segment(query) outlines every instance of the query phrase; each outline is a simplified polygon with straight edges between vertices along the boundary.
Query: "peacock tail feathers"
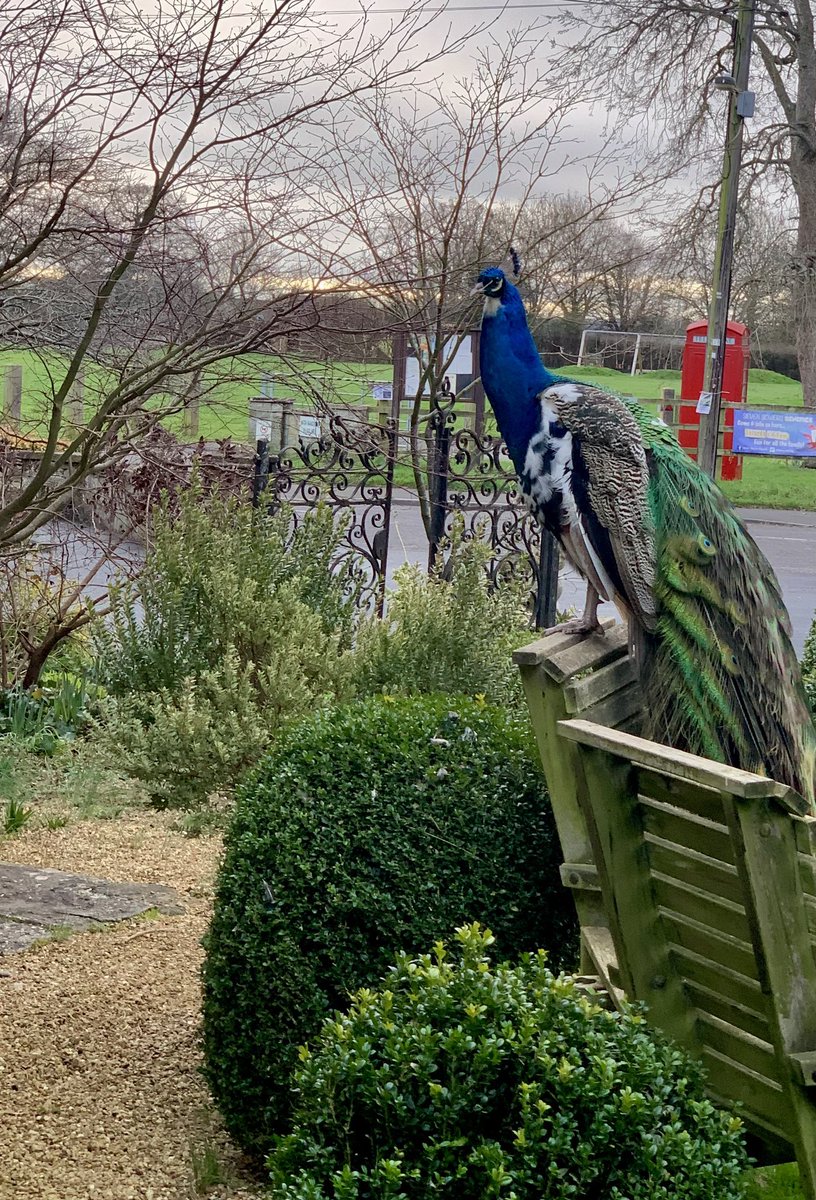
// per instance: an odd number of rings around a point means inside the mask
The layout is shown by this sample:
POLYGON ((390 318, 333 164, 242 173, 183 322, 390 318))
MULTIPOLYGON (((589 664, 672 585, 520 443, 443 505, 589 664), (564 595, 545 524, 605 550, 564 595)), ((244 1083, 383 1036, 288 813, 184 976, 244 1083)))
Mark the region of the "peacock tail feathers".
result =
POLYGON ((649 736, 656 740, 767 775, 790 785, 816 805, 816 735, 791 638, 791 628, 778 581, 769 563, 722 492, 684 452, 669 429, 634 402, 627 402, 641 429, 650 467, 649 508, 655 539, 657 632, 642 639, 646 655, 642 671, 649 736))

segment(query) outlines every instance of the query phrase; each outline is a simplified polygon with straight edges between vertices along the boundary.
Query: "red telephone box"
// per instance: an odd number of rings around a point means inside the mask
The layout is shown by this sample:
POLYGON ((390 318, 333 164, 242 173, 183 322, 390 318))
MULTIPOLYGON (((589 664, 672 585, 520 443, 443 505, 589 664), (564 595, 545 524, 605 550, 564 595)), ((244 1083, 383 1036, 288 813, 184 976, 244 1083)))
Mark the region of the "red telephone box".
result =
MULTIPOLYGON (((680 420, 678 436, 681 445, 691 457, 697 459, 700 417, 695 407, 703 388, 707 331, 707 321, 691 323, 687 328, 682 362, 680 420)), ((746 325, 736 322, 728 322, 726 332, 726 348, 723 372, 722 391, 723 400, 733 403, 745 403, 747 399, 748 371, 750 363, 750 334, 746 325)), ((741 479, 742 475, 742 458, 729 453, 733 444, 733 408, 728 404, 725 408, 723 439, 723 454, 720 460, 721 478, 725 480, 741 479)))

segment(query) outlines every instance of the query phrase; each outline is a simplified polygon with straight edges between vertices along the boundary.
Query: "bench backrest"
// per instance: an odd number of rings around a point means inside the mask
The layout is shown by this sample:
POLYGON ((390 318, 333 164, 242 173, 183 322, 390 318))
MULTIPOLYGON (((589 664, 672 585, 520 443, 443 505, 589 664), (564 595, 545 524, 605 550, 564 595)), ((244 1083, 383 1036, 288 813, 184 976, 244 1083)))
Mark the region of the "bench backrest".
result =
POLYGON ((573 890, 582 930, 583 970, 595 974, 617 1003, 623 996, 647 1004, 649 1020, 706 1064, 712 1096, 725 1103, 741 1102, 744 1121, 760 1145, 764 1162, 798 1158, 806 1195, 816 1198, 816 1104, 816 1006, 816 824, 799 795, 774 781, 658 745, 636 736, 641 705, 622 630, 617 627, 582 641, 556 634, 517 653, 565 858, 561 879, 573 890))

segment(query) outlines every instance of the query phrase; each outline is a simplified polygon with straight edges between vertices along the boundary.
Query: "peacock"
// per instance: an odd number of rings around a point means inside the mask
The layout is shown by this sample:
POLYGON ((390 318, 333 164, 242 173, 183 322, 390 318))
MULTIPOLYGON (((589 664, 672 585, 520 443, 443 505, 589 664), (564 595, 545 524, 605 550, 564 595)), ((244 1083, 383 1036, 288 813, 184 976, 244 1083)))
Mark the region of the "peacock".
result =
POLYGON ((520 264, 512 251, 513 269, 483 269, 473 292, 483 297, 480 355, 481 379, 532 514, 554 537, 588 584, 584 615, 555 628, 582 635, 601 629, 596 612, 601 598, 613 601, 630 628, 630 642, 639 665, 647 716, 647 737, 771 777, 794 788, 816 809, 816 736, 791 638, 791 625, 774 571, 719 488, 684 452, 667 426, 637 403, 586 383, 551 374, 543 365, 529 329, 524 303, 516 286, 520 264))

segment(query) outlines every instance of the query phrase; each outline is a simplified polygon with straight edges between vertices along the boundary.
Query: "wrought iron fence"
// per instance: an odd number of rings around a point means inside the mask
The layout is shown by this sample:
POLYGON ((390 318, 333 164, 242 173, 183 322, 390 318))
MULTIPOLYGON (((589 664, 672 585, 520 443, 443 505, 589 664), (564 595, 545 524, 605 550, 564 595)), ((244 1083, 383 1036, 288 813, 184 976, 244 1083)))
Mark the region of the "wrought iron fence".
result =
POLYGON ((464 522, 464 536, 488 542, 493 552, 489 570, 491 581, 497 585, 508 579, 523 579, 529 587, 529 604, 537 627, 555 624, 557 553, 553 540, 529 514, 513 464, 500 437, 464 429, 454 430, 451 411, 440 410, 434 423, 434 458, 437 489, 433 499, 431 523, 430 562, 438 551, 439 541, 449 533, 457 516, 464 522))
MULTIPOLYGON (((360 603, 383 614, 394 498, 394 470, 399 438, 394 424, 371 425, 335 415, 320 439, 305 440, 271 454, 265 441, 257 444, 253 503, 275 509, 286 503, 295 523, 321 502, 328 504, 345 524, 338 563, 349 562, 360 603)), ((553 542, 530 517, 504 444, 498 437, 465 429, 454 430, 452 410, 448 408, 433 410, 427 434, 430 514, 429 566, 458 515, 464 523, 464 537, 486 541, 493 551, 489 576, 496 585, 509 578, 524 579, 529 583, 531 611, 537 626, 554 623, 557 556, 553 542)))
POLYGON ((327 432, 318 440, 302 440, 275 453, 269 453, 268 446, 259 441, 256 459, 253 504, 264 503, 271 510, 286 504, 291 510, 294 524, 298 523, 305 512, 323 503, 339 514, 343 523, 342 546, 335 565, 349 566, 349 583, 354 589, 361 605, 374 607, 380 616, 384 607, 396 443, 395 431, 390 423, 384 426, 360 424, 335 416, 330 419, 327 432))

